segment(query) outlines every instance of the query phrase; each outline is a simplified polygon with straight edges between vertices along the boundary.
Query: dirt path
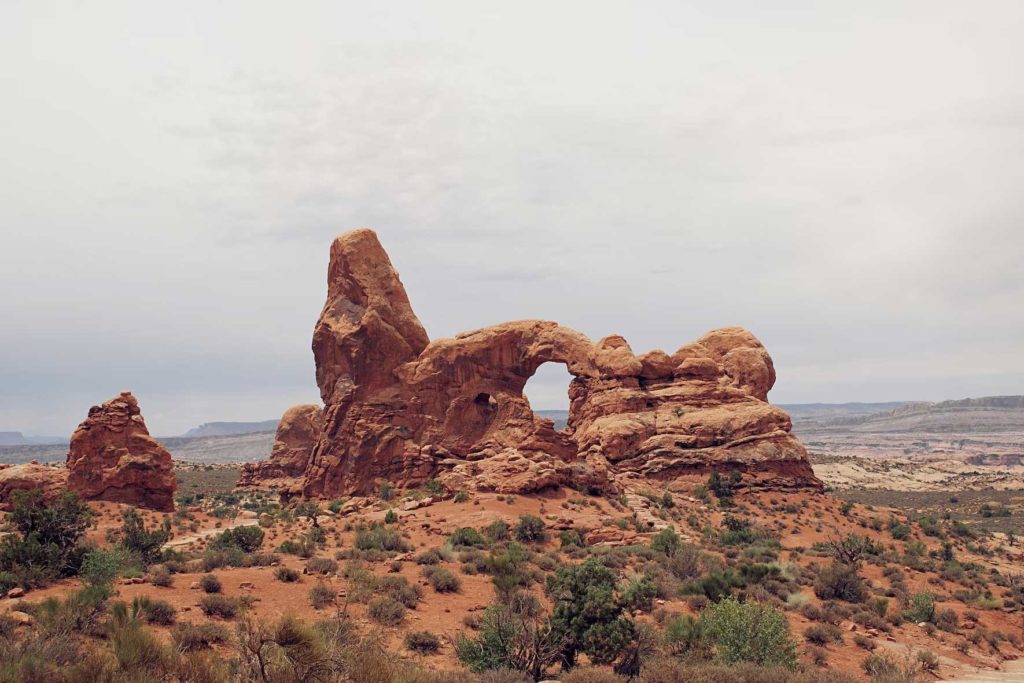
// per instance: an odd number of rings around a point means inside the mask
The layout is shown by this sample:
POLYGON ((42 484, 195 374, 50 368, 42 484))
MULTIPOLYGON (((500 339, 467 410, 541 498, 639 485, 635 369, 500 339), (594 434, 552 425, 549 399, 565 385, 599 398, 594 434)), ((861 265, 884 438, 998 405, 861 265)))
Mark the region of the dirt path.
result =
POLYGON ((174 548, 188 545, 196 541, 202 540, 216 535, 226 530, 243 526, 255 526, 257 522, 256 514, 249 511, 243 511, 238 517, 218 528, 207 529, 190 535, 174 538, 165 544, 164 548, 174 548))

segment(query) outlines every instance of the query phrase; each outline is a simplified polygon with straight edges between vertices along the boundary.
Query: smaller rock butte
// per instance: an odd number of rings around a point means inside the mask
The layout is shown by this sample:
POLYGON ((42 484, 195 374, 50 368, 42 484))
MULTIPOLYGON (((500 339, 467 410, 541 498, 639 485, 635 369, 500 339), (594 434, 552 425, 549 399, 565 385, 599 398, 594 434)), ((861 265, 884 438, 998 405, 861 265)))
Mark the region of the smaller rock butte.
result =
POLYGON ((102 500, 129 504, 160 511, 173 511, 176 480, 170 452, 149 434, 135 397, 129 392, 122 392, 119 396, 91 408, 89 414, 72 435, 67 460, 68 488, 89 500, 102 500))
POLYGON ((282 420, 270 460, 246 466, 241 481, 248 486, 273 485, 285 495, 315 497, 370 493, 382 480, 407 488, 435 478, 455 489, 526 493, 563 485, 586 490, 621 491, 632 480, 654 480, 679 491, 713 471, 743 473, 743 485, 771 488, 822 488, 811 469, 805 449, 791 433, 791 421, 784 411, 766 402, 776 374, 770 356, 755 336, 740 328, 717 329, 670 354, 657 350, 636 356, 622 336, 609 336, 595 343, 578 332, 547 320, 514 321, 431 342, 414 313, 403 285, 373 230, 359 229, 339 236, 331 246, 327 300, 314 330, 313 348, 323 409, 308 405, 289 409, 282 420), (546 362, 564 363, 572 376, 568 427, 560 432, 533 412, 523 392, 527 380, 546 362))
POLYGON ((52 498, 64 489, 76 492, 84 499, 124 503, 159 511, 173 511, 176 480, 170 453, 149 434, 135 398, 130 392, 122 392, 119 396, 89 410, 89 414, 72 435, 65 469, 42 466, 35 463, 0 467, 0 509, 9 509, 10 495, 14 490, 41 489, 45 497, 52 498))

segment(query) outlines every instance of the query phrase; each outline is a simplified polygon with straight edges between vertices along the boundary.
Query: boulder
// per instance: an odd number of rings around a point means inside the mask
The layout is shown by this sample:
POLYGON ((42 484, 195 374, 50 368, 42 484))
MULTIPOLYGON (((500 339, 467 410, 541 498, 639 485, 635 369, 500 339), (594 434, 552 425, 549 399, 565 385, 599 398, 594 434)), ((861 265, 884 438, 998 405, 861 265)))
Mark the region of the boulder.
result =
POLYGON ((0 465, 0 510, 10 510, 12 503, 12 495, 15 491, 22 490, 40 489, 45 499, 50 500, 58 496, 60 492, 67 488, 68 472, 65 468, 46 466, 33 462, 14 465, 0 465))
POLYGON ((243 466, 238 486, 245 487, 273 487, 278 488, 291 486, 304 474, 321 427, 322 411, 319 405, 301 404, 289 408, 280 419, 269 459, 256 463, 247 463, 243 466))
POLYGON ((170 453, 149 434, 135 397, 129 392, 122 392, 119 396, 91 408, 87 417, 73 433, 67 458, 68 488, 88 500, 99 500, 129 504, 144 508, 166 512, 173 511, 176 480, 170 453))

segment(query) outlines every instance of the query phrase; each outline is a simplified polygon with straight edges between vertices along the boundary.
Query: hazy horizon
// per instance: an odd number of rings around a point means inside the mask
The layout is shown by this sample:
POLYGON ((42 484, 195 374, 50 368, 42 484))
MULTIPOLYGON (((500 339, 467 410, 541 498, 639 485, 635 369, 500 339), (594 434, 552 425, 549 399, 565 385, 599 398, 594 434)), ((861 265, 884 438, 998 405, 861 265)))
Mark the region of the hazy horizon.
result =
MULTIPOLYGON (((849 4, 722 2, 619 4, 525 2, 503 8, 466 2, 364 4, 310 1, 297 8, 261 2, 147 4, 14 1, 0 5, 0 77, 6 95, 0 113, 0 287, 0 430, 36 435, 69 434, 93 405, 131 389, 154 435, 179 434, 203 422, 270 419, 292 404, 318 401, 310 339, 324 298, 328 248, 335 234, 364 225, 377 230, 431 339, 524 317, 556 320, 595 339, 621 333, 637 352, 678 347, 717 327, 740 324, 762 339, 778 371, 773 403, 921 401, 1024 393, 1024 295, 1021 178, 1024 168, 1023 3, 996 0, 979 7, 949 0, 849 4)), ((527 388, 536 409, 563 406, 567 374, 545 367, 527 388)))

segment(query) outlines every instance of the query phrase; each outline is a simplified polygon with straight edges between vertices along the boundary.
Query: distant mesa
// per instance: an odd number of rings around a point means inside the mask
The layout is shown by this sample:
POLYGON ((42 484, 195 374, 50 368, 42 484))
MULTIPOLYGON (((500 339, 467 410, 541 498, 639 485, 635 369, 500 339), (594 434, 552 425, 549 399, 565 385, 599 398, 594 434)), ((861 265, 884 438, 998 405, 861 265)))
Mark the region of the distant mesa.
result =
POLYGON ((274 432, 278 425, 279 421, 274 419, 255 422, 208 422, 187 431, 181 438, 216 437, 268 432, 274 432))
POLYGON ((89 414, 72 435, 65 468, 47 467, 33 463, 5 466, 0 469, 0 508, 9 508, 11 492, 18 489, 41 488, 47 496, 65 489, 77 492, 85 499, 125 503, 160 511, 173 511, 176 482, 170 453, 149 434, 135 398, 130 392, 123 392, 118 396, 89 410, 89 414))
POLYGON ((247 466, 241 481, 252 487, 274 482, 284 494, 312 497, 368 493, 384 480, 408 488, 435 478, 452 488, 526 493, 564 485, 584 490, 618 491, 632 478, 653 479, 674 490, 686 490, 713 471, 741 473, 746 487, 820 489, 802 445, 792 434, 789 415, 766 401, 776 375, 770 356, 755 336, 740 328, 717 329, 671 353, 657 350, 636 356, 625 339, 611 335, 595 343, 579 332, 550 321, 532 320, 510 322, 431 341, 414 313, 404 287, 373 230, 363 229, 341 235, 331 246, 327 299, 312 336, 317 380, 325 407, 302 406, 286 412, 271 459, 247 466), (563 363, 573 377, 569 389, 570 407, 563 430, 533 411, 522 391, 528 379, 546 362, 563 363))

